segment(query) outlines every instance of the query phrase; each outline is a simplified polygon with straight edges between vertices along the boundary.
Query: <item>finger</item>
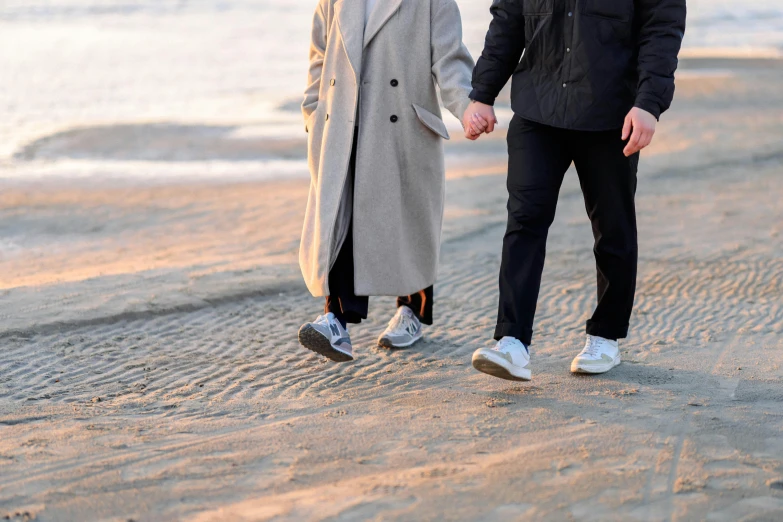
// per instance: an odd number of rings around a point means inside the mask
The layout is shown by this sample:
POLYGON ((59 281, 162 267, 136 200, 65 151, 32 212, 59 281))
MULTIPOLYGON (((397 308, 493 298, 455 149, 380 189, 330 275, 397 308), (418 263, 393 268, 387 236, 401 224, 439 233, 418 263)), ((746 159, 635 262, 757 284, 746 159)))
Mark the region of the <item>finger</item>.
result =
POLYGON ((634 131, 628 143, 624 149, 625 156, 629 156, 634 154, 639 151, 638 145, 641 138, 641 131, 635 130, 634 131))
POLYGON ((632 119, 629 113, 626 117, 624 121, 621 138, 623 141, 627 140, 631 132, 632 128, 632 119))
POLYGON ((481 127, 476 126, 472 121, 471 123, 471 129, 473 132, 473 134, 478 135, 484 132, 485 129, 481 127))
POLYGON ((497 123, 497 122, 496 118, 493 117, 491 121, 488 122, 487 133, 490 133, 494 131, 495 126, 497 123))
POLYGON ((480 121, 474 117, 471 121, 471 124, 472 128, 476 129, 482 132, 486 131, 487 125, 485 122, 480 121))
POLYGON ((489 122, 485 117, 478 113, 474 113, 473 118, 474 120, 480 122, 483 126, 484 127, 488 126, 489 122))

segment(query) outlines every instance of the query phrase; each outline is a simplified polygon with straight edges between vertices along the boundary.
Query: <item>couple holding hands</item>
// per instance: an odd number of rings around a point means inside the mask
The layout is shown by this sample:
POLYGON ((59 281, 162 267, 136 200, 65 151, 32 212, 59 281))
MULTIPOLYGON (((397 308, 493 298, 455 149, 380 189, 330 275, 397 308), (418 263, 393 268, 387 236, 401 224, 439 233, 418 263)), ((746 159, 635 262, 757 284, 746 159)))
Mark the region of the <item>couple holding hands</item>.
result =
POLYGON ((410 347, 433 320, 433 289, 438 265, 445 186, 443 140, 450 137, 440 115, 440 102, 463 123, 466 138, 473 140, 495 128, 494 100, 511 77, 511 104, 514 115, 508 127, 508 223, 502 246, 499 305, 494 348, 479 348, 472 357, 475 369, 509 380, 529 380, 534 317, 544 263, 547 234, 554 217, 559 191, 566 169, 575 164, 592 228, 597 272, 597 306, 586 326, 587 342, 570 366, 573 372, 604 373, 621 363, 618 340, 627 336, 635 292, 638 248, 634 199, 639 152, 651 142, 658 117, 670 106, 674 91, 674 74, 685 28, 686 0, 494 0, 483 52, 475 65, 462 40, 461 16, 455 0, 320 0, 313 19, 308 84, 302 106, 308 134, 308 158, 311 180, 299 258, 304 279, 313 296, 325 296, 325 313, 299 329, 300 344, 336 362, 354 359, 348 324, 367 318, 369 295, 397 295, 397 311, 377 341, 384 348, 410 347))

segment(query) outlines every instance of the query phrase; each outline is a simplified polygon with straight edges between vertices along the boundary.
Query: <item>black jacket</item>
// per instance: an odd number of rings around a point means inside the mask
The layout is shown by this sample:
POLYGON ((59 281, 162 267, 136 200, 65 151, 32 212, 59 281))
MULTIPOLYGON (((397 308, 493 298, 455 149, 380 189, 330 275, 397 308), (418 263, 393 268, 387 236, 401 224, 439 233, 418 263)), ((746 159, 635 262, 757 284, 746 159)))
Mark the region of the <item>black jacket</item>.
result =
POLYGON ((674 91, 674 73, 678 63, 677 57, 685 30, 686 0, 494 0, 491 10, 493 18, 488 31, 483 52, 473 72, 471 99, 492 105, 500 91, 513 74, 511 97, 513 112, 524 118, 556 127, 579 130, 607 130, 622 127, 627 112, 634 106, 644 109, 658 118, 670 105, 674 91))

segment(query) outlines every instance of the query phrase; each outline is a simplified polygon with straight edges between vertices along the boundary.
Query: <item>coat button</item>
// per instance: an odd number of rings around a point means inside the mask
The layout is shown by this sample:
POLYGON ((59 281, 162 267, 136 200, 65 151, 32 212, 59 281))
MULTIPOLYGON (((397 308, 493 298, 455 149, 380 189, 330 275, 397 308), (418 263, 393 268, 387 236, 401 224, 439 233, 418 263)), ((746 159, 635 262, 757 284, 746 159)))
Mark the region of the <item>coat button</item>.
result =
POLYGON ((330 85, 333 86, 335 85, 335 79, 331 79, 330 81, 330 85))
POLYGON ((398 121, 398 117, 396 115, 392 115, 390 118, 390 120, 392 123, 396 123, 398 121))
POLYGON ((394 79, 392 79, 390 83, 391 86, 393 87, 397 87, 399 84, 398 80, 394 79))
POLYGON ((328 121, 329 119, 329 114, 327 113, 325 117, 325 120, 328 121))

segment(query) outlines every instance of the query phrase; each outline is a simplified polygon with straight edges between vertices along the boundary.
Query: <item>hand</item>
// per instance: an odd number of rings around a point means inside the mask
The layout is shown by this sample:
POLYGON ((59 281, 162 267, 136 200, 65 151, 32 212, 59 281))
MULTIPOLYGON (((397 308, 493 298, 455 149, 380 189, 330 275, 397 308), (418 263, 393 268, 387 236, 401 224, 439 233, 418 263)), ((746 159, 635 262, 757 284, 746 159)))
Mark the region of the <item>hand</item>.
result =
POLYGON ((497 123, 493 107, 476 101, 472 101, 464 113, 462 122, 465 133, 465 137, 474 141, 479 138, 482 133, 491 133, 497 123))
POLYGON ((652 141, 655 131, 657 119, 650 113, 635 106, 626 116, 622 132, 622 141, 629 140, 623 152, 627 158, 648 146, 652 141))

